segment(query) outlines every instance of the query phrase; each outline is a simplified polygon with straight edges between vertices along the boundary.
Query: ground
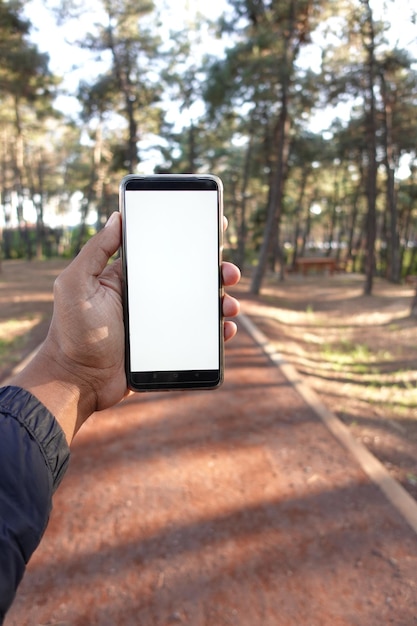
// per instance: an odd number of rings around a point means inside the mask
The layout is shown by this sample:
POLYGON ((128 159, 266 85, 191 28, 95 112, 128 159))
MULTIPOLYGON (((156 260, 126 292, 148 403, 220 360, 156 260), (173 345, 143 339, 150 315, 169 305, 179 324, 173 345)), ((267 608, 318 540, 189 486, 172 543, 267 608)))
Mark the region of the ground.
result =
POLYGON ((6 378, 17 364, 39 345, 46 335, 52 311, 53 301, 53 284, 56 277, 69 262, 64 260, 43 261, 33 261, 29 262, 17 260, 18 261, 3 261, 1 265, 0 278, 0 380, 6 378))
POLYGON ((260 298, 248 296, 249 280, 243 279, 240 289, 244 308, 288 361, 292 363, 318 393, 323 401, 382 462, 413 496, 417 497, 417 321, 409 315, 413 292, 413 287, 393 285, 382 279, 376 279, 372 296, 363 296, 363 276, 338 273, 332 277, 319 275, 303 277, 292 275, 282 282, 272 276, 266 280, 260 298))
MULTIPOLYGON (((54 508, 45 537, 33 557, 5 626, 228 626, 376 626, 417 624, 417 540, 411 529, 345 449, 337 443, 312 410, 241 326, 238 336, 227 348, 225 383, 219 391, 139 394, 114 408, 92 416, 75 440, 70 468, 54 499, 54 508)), ((406 314, 411 292, 378 282, 375 299, 362 301, 360 278, 344 276, 291 278, 282 285, 269 278, 261 298, 248 297, 246 278, 237 291, 245 310, 289 360, 295 364, 325 402, 333 405, 360 438, 380 437, 387 451, 389 468, 401 477, 415 473, 410 459, 416 459, 413 440, 415 363, 414 328, 406 314), (405 395, 380 397, 387 385, 395 394, 400 386, 405 395), (364 393, 377 392, 366 400, 364 393), (398 424, 408 433, 389 424, 398 424)), ((2 318, 0 328, 7 329, 3 346, 4 372, 42 339, 51 310, 50 291, 54 277, 64 263, 31 264, 16 262, 4 265, 0 290, 2 318)))
MULTIPOLYGON (((363 279, 360 275, 339 274, 332 276, 315 275, 305 277, 291 275, 283 282, 272 276, 267 277, 260 297, 249 296, 249 278, 244 276, 237 292, 245 309, 288 361, 292 363, 318 393, 326 405, 351 428, 353 434, 374 453, 413 496, 417 499, 417 320, 410 317, 409 312, 414 290, 410 285, 397 286, 380 279, 376 279, 373 296, 363 296, 363 279)), ((63 259, 45 262, 4 261, 0 280, 0 380, 8 375, 14 365, 38 345, 45 335, 52 309, 52 288, 54 279, 68 262, 63 259)))

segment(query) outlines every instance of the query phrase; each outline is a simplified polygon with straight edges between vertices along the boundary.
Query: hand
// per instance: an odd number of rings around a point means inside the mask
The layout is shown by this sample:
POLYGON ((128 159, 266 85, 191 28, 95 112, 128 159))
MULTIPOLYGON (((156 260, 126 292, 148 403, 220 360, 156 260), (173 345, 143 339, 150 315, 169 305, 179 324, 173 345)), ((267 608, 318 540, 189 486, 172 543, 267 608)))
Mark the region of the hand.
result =
MULTIPOLYGON (((36 357, 23 372, 16 377, 13 383, 29 390, 55 415, 70 442, 84 421, 95 411, 113 406, 127 394, 124 360, 124 332, 122 306, 122 275, 120 259, 108 265, 109 258, 119 249, 121 241, 121 216, 116 211, 110 218, 105 228, 87 242, 79 254, 56 280, 54 290, 54 312, 48 336, 36 357)), ((240 273, 237 267, 230 263, 224 263, 222 268, 223 284, 231 287, 239 281, 240 273)), ((223 301, 223 314, 229 318, 237 315, 239 308, 238 301, 226 294, 223 301)), ((231 339, 236 334, 236 324, 227 320, 224 325, 225 341, 231 339)))

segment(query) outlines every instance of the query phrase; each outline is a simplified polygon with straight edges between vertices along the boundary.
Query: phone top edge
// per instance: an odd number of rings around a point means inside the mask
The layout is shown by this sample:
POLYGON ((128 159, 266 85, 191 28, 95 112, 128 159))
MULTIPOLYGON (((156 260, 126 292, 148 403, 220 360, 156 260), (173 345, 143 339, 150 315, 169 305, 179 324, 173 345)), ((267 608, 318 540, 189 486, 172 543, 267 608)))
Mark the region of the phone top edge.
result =
POLYGON ((214 179, 217 181, 221 182, 220 177, 214 174, 208 173, 204 174, 196 173, 191 173, 183 174, 177 173, 179 174, 150 174, 146 175, 138 174, 131 174, 125 175, 122 179, 121 183, 128 181, 136 179, 140 180, 151 179, 168 179, 172 178, 185 179, 193 178, 210 179, 214 179))
POLYGON ((162 188, 166 187, 168 191, 171 186, 181 188, 182 183, 185 190, 192 184, 203 185, 209 183, 213 183, 213 190, 223 193, 223 185, 222 181, 218 176, 211 174, 160 174, 144 175, 130 174, 121 179, 120 188, 121 193, 136 189, 135 184, 138 190, 145 189, 148 185, 152 188, 162 188))

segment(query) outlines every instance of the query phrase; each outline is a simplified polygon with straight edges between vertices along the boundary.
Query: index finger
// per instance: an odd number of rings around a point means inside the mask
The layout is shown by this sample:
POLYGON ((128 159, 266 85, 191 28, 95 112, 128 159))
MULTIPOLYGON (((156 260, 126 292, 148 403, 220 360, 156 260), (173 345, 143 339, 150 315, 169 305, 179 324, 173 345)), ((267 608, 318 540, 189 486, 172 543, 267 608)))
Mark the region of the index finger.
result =
POLYGON ((222 273, 223 285, 227 287, 235 285, 240 281, 241 275, 240 269, 232 263, 224 261, 222 264, 222 273))

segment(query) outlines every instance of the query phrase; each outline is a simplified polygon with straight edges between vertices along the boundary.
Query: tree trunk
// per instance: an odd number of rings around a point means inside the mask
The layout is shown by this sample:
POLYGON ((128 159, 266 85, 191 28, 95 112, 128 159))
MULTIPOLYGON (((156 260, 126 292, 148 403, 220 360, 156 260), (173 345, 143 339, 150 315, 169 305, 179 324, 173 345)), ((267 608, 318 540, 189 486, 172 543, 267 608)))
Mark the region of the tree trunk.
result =
POLYGON ((131 89, 125 89, 125 98, 128 121, 129 132, 128 143, 128 169, 131 174, 135 172, 138 164, 137 135, 137 125, 134 113, 134 104, 135 98, 131 94, 131 89))
POLYGON ((247 230, 246 215, 247 193, 250 177, 253 143, 254 121, 254 116, 252 111, 250 126, 248 146, 245 155, 241 190, 240 209, 238 206, 237 215, 237 232, 238 236, 237 257, 237 264, 242 271, 244 268, 245 262, 246 246, 247 230))
POLYGON ((305 194, 309 173, 309 169, 305 166, 302 171, 302 175, 298 199, 295 214, 294 236, 293 245, 293 254, 291 263, 291 267, 295 270, 298 253, 298 240, 300 236, 301 227, 299 222, 301 221, 300 216, 304 202, 305 194))
POLYGON ((416 289, 411 306, 410 313, 411 317, 413 317, 417 318, 417 287, 416 289))
POLYGON ((396 283, 400 283, 401 273, 400 242, 398 227, 398 210, 395 189, 395 169, 394 148, 392 138, 392 106, 387 91, 385 78, 382 68, 379 73, 381 82, 383 107, 384 147, 384 162, 387 179, 387 190, 386 194, 387 202, 387 210, 389 218, 388 233, 388 277, 391 282, 396 283))
POLYGON ((408 265, 405 271, 405 275, 408 276, 412 274, 415 265, 417 260, 417 246, 414 246, 411 253, 408 265))
MULTIPOLYGON (((75 251, 75 256, 79 253, 84 243, 87 232, 87 219, 90 206, 94 199, 101 201, 103 193, 103 181, 100 175, 100 167, 102 154, 103 140, 101 119, 96 131, 95 140, 92 154, 90 180, 87 192, 87 196, 83 199, 81 207, 81 217, 80 226, 75 251)), ((97 231, 103 226, 100 214, 98 212, 97 231)))
POLYGON ((337 174, 335 172, 334 191, 333 202, 332 206, 331 217, 328 239, 327 241, 328 245, 325 256, 330 257, 332 253, 332 246, 334 238, 334 233, 336 228, 337 214, 337 210, 339 199, 339 187, 338 182, 336 179, 337 174))
MULTIPOLYGON (((301 258, 304 257, 307 243, 311 230, 311 220, 312 220, 310 208, 312 201, 311 201, 307 207, 307 212, 303 234, 301 247, 299 255, 301 258)), ((294 269, 295 267, 295 262, 294 264, 294 269)))
MULTIPOLYGON (((356 251, 354 254, 354 241, 358 215, 358 204, 362 189, 364 177, 364 173, 362 164, 360 166, 360 180, 357 185, 354 194, 353 198, 351 215, 350 219, 350 223, 348 227, 348 246, 347 259, 352 261, 353 268, 355 264, 356 251)), ((360 164, 362 162, 360 158, 360 164)))
POLYGON ((269 256, 274 238, 276 227, 280 220, 281 214, 284 185, 285 167, 288 155, 289 145, 289 132, 290 122, 288 116, 286 94, 285 99, 283 95, 282 107, 277 126, 275 145, 277 152, 276 168, 271 182, 269 203, 267 209, 267 217, 264 229, 263 239, 259 255, 258 264, 255 270, 251 286, 251 293, 256 295, 259 294, 264 276, 266 271, 269 256))
POLYGON ((369 0, 362 0, 367 13, 366 20, 368 31, 365 35, 369 42, 365 44, 368 55, 368 92, 369 102, 367 115, 368 155, 367 189, 368 209, 366 224, 366 247, 365 270, 366 276, 364 290, 364 295, 371 295, 373 287, 373 282, 375 266, 376 222, 377 173, 377 163, 376 134, 377 130, 375 88, 375 68, 376 64, 375 55, 375 36, 372 9, 371 9, 369 0))
POLYGON ((109 14, 109 24, 108 28, 109 44, 113 59, 114 67, 118 85, 120 90, 123 94, 125 103, 125 107, 128 123, 129 134, 128 138, 127 153, 128 169, 129 173, 135 173, 138 163, 138 153, 137 149, 138 133, 137 123, 135 117, 136 97, 131 83, 130 72, 131 68, 125 67, 119 58, 113 36, 113 29, 111 21, 111 17, 109 14))
POLYGON ((188 135, 188 147, 189 151, 188 156, 189 166, 188 173, 195 173, 197 168, 196 163, 197 159, 196 144, 196 130, 193 122, 191 122, 188 135))
POLYGON ((32 200, 34 203, 36 210, 37 219, 36 224, 36 258, 41 259, 44 253, 45 243, 44 207, 44 155, 42 149, 40 149, 38 155, 39 160, 36 166, 36 175, 37 181, 32 181, 32 200), (35 195, 39 197, 34 201, 35 195))

